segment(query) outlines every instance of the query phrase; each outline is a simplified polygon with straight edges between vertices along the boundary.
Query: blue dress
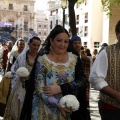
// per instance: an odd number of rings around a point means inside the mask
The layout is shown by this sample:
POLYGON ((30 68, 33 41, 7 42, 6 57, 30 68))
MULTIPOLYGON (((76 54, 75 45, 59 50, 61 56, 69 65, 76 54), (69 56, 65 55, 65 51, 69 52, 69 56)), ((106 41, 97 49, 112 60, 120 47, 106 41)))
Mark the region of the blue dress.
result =
POLYGON ((57 102, 58 103, 62 96, 62 94, 54 95, 56 96, 51 96, 49 97, 45 95, 43 91, 43 87, 46 85, 52 85, 56 84, 61 85, 65 83, 68 83, 74 81, 75 75, 75 67, 77 60, 77 56, 71 53, 68 53, 68 61, 64 64, 60 63, 56 63, 51 61, 47 58, 47 55, 39 56, 37 60, 35 75, 35 89, 33 97, 32 108, 32 120, 64 120, 64 119, 61 114, 59 110, 56 106, 57 102))

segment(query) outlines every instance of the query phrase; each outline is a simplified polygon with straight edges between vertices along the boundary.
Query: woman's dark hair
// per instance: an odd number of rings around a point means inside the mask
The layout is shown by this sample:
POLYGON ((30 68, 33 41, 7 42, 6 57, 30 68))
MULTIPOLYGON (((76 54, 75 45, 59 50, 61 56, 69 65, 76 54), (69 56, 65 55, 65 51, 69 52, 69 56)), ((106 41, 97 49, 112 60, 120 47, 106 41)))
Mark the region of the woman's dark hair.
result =
POLYGON ((66 33, 68 36, 69 38, 69 34, 67 30, 60 25, 56 25, 52 30, 48 36, 43 44, 41 49, 40 52, 42 54, 43 54, 47 53, 45 54, 49 53, 51 44, 50 43, 50 37, 53 41, 54 39, 58 34, 62 33, 66 33))
POLYGON ((106 43, 104 43, 100 46, 103 47, 107 47, 109 45, 106 43))
POLYGON ((119 32, 120 34, 120 19, 116 25, 115 30, 116 36, 119 32))
POLYGON ((33 36, 29 41, 29 43, 32 43, 34 39, 40 41, 41 41, 39 37, 35 36, 33 36))

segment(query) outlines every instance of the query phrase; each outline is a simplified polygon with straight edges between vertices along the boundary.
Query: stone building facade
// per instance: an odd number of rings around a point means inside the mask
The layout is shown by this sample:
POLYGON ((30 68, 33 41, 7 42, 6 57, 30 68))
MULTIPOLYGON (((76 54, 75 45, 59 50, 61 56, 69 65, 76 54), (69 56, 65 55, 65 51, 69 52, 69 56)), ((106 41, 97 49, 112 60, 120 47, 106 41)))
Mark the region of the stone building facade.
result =
POLYGON ((5 0, 0 0, 0 22, 8 22, 12 23, 15 29, 14 29, 12 33, 12 37, 16 39, 20 37, 21 37, 27 40, 27 39, 29 35, 30 30, 33 30, 34 32, 34 6, 35 0, 9 0, 6 2, 3 1, 5 0))
POLYGON ((42 41, 42 44, 44 42, 47 37, 49 33, 48 32, 48 24, 47 11, 41 10, 37 10, 35 13, 35 31, 37 32, 38 38, 39 36, 42 41))

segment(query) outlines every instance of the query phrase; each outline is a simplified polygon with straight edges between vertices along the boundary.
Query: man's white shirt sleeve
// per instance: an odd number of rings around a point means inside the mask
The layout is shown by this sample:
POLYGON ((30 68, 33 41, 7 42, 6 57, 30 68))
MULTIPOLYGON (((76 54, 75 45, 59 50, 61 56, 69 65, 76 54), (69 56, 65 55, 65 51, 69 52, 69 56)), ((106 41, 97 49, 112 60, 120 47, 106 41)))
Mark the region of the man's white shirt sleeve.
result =
POLYGON ((105 80, 107 74, 108 66, 108 60, 106 52, 106 50, 105 49, 101 51, 94 62, 91 70, 89 78, 89 82, 91 83, 94 88, 94 89, 99 90, 100 90, 104 87, 109 85, 108 84, 105 80))

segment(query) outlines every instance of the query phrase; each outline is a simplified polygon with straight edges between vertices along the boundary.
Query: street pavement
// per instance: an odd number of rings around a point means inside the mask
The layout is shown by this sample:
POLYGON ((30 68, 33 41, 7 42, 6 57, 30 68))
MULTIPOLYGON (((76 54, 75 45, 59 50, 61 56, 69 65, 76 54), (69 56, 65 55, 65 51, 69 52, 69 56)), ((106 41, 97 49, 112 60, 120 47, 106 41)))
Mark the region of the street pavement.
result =
MULTIPOLYGON (((91 120, 101 120, 98 109, 98 105, 99 95, 99 91, 94 90, 91 86, 90 95, 90 108, 91 120)), ((2 73, 0 73, 0 82, 2 79, 2 73)), ((1 118, 0 116, 0 120, 3 120, 2 116, 1 118)))
POLYGON ((94 90, 91 86, 90 95, 90 108, 91 120, 101 120, 101 118, 99 114, 98 107, 99 93, 99 91, 94 90))

